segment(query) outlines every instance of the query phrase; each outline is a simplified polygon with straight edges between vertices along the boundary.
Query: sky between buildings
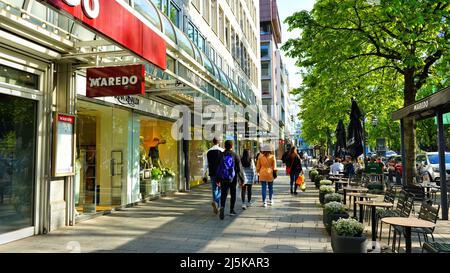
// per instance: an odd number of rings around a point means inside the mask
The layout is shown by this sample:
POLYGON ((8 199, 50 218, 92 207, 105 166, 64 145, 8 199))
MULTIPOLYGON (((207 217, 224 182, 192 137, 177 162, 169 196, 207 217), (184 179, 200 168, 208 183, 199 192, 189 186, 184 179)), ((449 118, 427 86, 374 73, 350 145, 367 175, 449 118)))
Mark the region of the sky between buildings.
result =
MULTIPOLYGON (((284 20, 295 12, 303 10, 310 10, 314 7, 315 0, 278 0, 277 2, 278 6, 280 19, 282 23, 282 39, 283 43, 292 38, 298 38, 301 32, 297 30, 292 32, 288 32, 288 25, 284 23, 284 20)), ((290 58, 286 57, 284 52, 282 52, 284 57, 283 59, 289 73, 290 84, 291 88, 295 88, 299 87, 302 81, 300 75, 298 74, 300 70, 299 68, 295 66, 295 60, 290 58)))

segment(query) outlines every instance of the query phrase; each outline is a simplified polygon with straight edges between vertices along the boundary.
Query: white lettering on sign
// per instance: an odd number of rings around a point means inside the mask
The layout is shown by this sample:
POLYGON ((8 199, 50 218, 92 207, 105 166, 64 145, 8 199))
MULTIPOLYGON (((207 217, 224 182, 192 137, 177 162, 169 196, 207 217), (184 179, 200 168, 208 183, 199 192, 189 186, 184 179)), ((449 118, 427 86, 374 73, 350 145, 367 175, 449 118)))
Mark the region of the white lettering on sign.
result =
POLYGON ((89 78, 90 86, 91 88, 100 87, 120 86, 124 86, 129 84, 133 85, 137 84, 138 80, 138 76, 133 76, 129 77, 123 76, 124 77, 119 77, 99 78, 89 78))
POLYGON ((428 99, 427 101, 422 102, 415 105, 414 107, 414 111, 422 110, 423 109, 428 108, 429 104, 429 103, 428 99))
POLYGON ((99 15, 100 11, 100 7, 99 0, 63 0, 63 2, 72 7, 75 7, 80 5, 81 3, 83 11, 86 16, 91 19, 96 19, 99 15))

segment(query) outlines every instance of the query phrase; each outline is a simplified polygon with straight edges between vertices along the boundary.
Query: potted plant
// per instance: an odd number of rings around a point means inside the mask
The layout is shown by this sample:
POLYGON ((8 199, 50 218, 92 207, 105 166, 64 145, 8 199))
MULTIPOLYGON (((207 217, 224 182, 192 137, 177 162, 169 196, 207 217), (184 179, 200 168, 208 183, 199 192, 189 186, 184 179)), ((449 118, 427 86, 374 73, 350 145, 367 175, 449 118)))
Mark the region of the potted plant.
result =
POLYGON ((330 202, 342 202, 343 198, 343 197, 341 194, 337 193, 329 193, 331 194, 326 194, 324 198, 324 204, 326 204, 330 202))
POLYGON ((384 192, 384 185, 380 183, 371 183, 367 185, 368 191, 368 193, 375 194, 383 194, 384 192))
MULTIPOLYGON (((345 219, 349 218, 349 214, 346 212, 346 208, 342 203, 333 201, 333 202, 326 203, 323 210, 323 222, 329 235, 331 234, 331 230, 332 222, 341 219, 339 218, 343 218, 345 219)), ((331 194, 327 194, 327 196, 333 195, 331 194)))
POLYGON ((344 219, 340 218, 338 221, 334 221, 332 225, 331 238, 331 243, 333 252, 338 253, 366 253, 367 251, 366 242, 367 238, 363 234, 364 227, 363 224, 352 218, 344 219))
POLYGON ((325 195, 330 193, 334 193, 334 187, 327 185, 321 185, 319 191, 319 199, 321 204, 324 204, 324 199, 325 195))
POLYGON ((151 190, 149 191, 152 195, 156 195, 158 192, 158 186, 161 180, 163 175, 162 171, 158 168, 154 167, 151 171, 152 180, 151 183, 151 190))
POLYGON ((327 180, 325 179, 320 181, 320 186, 325 185, 331 185, 334 183, 330 180, 327 180))
POLYGON ((318 171, 315 169, 314 169, 310 171, 309 176, 311 181, 313 182, 315 181, 315 177, 318 175, 318 171))
POLYGON ((175 190, 173 188, 173 184, 175 176, 175 174, 172 170, 168 168, 164 168, 163 170, 162 168, 162 176, 163 192, 171 191, 175 190))
POLYGON ((319 174, 315 176, 315 178, 314 182, 317 189, 321 188, 320 187, 320 181, 324 179, 325 177, 322 175, 319 174))

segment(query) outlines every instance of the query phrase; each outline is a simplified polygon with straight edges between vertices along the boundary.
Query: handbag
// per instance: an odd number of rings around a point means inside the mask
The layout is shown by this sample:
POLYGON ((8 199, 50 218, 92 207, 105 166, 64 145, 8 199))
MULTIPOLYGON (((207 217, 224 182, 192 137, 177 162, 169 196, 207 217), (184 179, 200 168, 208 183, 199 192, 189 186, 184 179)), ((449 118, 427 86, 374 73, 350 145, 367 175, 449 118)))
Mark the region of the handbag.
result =
POLYGON ((277 177, 277 170, 273 170, 273 178, 276 179, 277 177))
POLYGON ((304 181, 304 177, 301 175, 299 175, 296 180, 296 182, 295 180, 296 185, 300 186, 302 185, 304 181))
POLYGON ((305 192, 306 188, 306 184, 305 179, 303 174, 301 175, 302 179, 302 183, 300 187, 300 188, 302 192, 305 192))
POLYGON ((295 158, 291 161, 291 165, 288 167, 286 167, 286 174, 288 174, 288 176, 291 172, 292 166, 294 162, 295 158))

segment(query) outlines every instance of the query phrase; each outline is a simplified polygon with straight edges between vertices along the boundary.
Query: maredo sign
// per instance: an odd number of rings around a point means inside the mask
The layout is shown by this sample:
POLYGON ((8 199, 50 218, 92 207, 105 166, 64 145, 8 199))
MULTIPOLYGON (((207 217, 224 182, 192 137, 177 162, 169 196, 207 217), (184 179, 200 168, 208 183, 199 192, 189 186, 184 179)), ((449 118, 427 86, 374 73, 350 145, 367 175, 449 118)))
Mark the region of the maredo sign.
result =
POLYGON ((166 43, 162 38, 138 18, 131 13, 127 8, 115 0, 41 0, 56 8, 65 11, 81 22, 127 49, 144 59, 164 70, 166 69, 166 43))
POLYGON ((86 96, 92 97, 119 96, 137 94, 145 94, 145 65, 131 65, 129 66, 111 67, 93 68, 87 69, 86 96))

